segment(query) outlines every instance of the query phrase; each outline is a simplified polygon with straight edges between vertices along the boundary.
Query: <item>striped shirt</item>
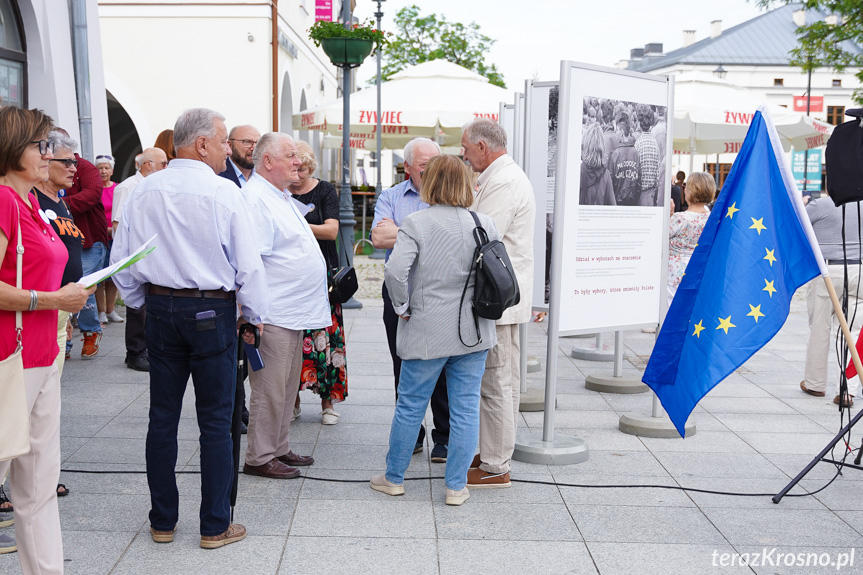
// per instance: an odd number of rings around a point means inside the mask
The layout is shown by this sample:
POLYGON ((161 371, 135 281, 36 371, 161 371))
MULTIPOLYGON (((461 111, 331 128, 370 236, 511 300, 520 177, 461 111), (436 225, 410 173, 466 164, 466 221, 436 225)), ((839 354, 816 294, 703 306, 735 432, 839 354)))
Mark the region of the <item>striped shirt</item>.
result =
POLYGON ((659 170, 660 154, 659 147, 655 138, 648 133, 642 133, 636 141, 635 146, 638 153, 641 170, 640 174, 641 178, 640 186, 641 190, 649 190, 657 187, 659 178, 659 170))

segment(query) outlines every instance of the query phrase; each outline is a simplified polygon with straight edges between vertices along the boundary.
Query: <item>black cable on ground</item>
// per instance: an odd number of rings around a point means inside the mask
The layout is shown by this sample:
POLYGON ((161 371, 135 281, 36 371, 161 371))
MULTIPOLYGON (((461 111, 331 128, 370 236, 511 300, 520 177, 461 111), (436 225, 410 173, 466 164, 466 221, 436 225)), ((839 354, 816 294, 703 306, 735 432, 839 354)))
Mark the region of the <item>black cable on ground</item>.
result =
MULTIPOLYGON (((660 489, 728 496, 749 497, 773 497, 776 493, 754 493, 728 492, 669 485, 637 484, 587 484, 565 483, 550 481, 515 479, 510 479, 514 483, 545 485, 560 487, 599 489, 660 489)), ((99 474, 145 474, 145 471, 95 470, 62 469, 62 473, 99 474)), ((300 476, 299 478, 315 481, 338 483, 368 483, 369 479, 340 479, 309 476, 300 476)), ((795 494, 789 493, 785 497, 805 497, 812 496, 822 491, 832 484, 841 472, 841 466, 836 466, 839 468, 833 478, 826 484, 815 491, 795 494)), ((404 481, 443 480, 444 476, 428 476, 426 477, 406 477, 404 481)), ((176 471, 175 474, 200 474, 200 471, 176 471)))

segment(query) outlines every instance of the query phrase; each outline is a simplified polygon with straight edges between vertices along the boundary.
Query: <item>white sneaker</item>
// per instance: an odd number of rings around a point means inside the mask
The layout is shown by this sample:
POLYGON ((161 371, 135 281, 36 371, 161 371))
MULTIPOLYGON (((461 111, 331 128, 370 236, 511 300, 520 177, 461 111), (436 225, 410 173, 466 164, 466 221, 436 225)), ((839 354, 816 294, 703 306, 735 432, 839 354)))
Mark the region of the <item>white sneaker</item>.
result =
POLYGON ((321 420, 322 424, 327 425, 334 425, 338 423, 340 415, 331 408, 326 408, 321 413, 321 420))
POLYGON ((109 321, 105 312, 100 312, 99 315, 99 320, 101 324, 107 324, 108 322, 109 321))
POLYGON ((106 315, 107 319, 109 322, 118 323, 122 323, 125 321, 123 317, 118 314, 116 310, 115 310, 108 314, 106 315))
POLYGON ((461 490, 457 491, 446 488, 446 499, 445 501, 446 505, 459 506, 469 499, 470 495, 467 487, 465 487, 461 490))
POLYGON ((374 490, 382 492, 388 495, 395 496, 404 495, 404 485, 398 485, 393 483, 386 479, 385 475, 380 475, 372 478, 370 482, 370 487, 374 490))
POLYGON ((293 422, 295 420, 300 416, 301 412, 301 406, 295 406, 293 409, 293 413, 291 421, 293 422))

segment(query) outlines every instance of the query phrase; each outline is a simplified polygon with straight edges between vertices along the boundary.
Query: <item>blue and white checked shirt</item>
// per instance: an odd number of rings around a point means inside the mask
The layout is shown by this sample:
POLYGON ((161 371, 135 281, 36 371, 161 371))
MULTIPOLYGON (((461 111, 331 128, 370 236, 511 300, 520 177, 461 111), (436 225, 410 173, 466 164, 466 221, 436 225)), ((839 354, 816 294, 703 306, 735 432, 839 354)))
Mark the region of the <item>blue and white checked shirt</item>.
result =
MULTIPOLYGON (((403 182, 389 189, 382 191, 376 203, 374 219, 372 225, 373 230, 383 218, 390 218, 400 228, 405 217, 417 211, 428 208, 430 205, 420 200, 419 193, 415 188, 410 177, 403 182)), ((385 253, 385 261, 389 259, 393 249, 387 249, 385 253)))
POLYGON ((113 279, 128 306, 139 309, 145 302, 144 284, 149 283, 170 288, 236 291, 236 297, 245 318, 257 325, 266 314, 269 295, 266 276, 247 205, 233 182, 217 175, 209 166, 197 160, 173 159, 166 169, 152 174, 141 182, 126 202, 112 247, 111 263, 124 259, 152 236, 158 233, 155 250, 145 258, 115 275, 113 279))

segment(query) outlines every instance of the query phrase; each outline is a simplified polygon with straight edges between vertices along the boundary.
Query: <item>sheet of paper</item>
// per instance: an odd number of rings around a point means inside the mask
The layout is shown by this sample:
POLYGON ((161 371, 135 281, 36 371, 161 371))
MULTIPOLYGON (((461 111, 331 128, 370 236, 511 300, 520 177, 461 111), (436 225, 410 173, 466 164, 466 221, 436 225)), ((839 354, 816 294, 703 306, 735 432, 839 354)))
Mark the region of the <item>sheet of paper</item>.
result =
POLYGON ((105 268, 87 275, 78 280, 76 283, 83 285, 87 288, 91 287, 114 275, 118 272, 130 266, 143 258, 154 250, 155 246, 150 247, 151 242, 159 235, 155 234, 134 252, 127 257, 105 268))
POLYGON ((296 199, 291 197, 290 199, 293 203, 293 205, 297 208, 300 213, 300 215, 304 217, 314 206, 310 204, 304 204, 296 199))

